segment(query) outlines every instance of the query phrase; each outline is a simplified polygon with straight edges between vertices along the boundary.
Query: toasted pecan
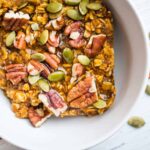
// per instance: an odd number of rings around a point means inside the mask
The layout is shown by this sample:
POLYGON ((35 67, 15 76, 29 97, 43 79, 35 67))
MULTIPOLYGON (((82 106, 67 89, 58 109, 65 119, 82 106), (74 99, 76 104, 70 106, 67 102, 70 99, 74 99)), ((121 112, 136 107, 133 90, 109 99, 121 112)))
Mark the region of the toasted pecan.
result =
POLYGON ((67 101, 69 102, 83 95, 88 92, 90 87, 91 87, 92 79, 91 77, 88 77, 86 78, 82 81, 81 81, 74 87, 70 90, 67 97, 67 101))
POLYGON ((91 105, 95 102, 96 102, 98 98, 97 95, 97 91, 95 83, 95 81, 94 77, 90 76, 88 77, 87 77, 82 81, 81 81, 74 87, 70 90, 67 97, 67 101, 70 102, 70 107, 75 108, 83 108, 87 107, 91 105))
POLYGON ((15 13, 14 11, 11 11, 7 12, 4 16, 2 24, 5 30, 9 30, 16 31, 22 28, 22 26, 26 24, 29 20, 30 18, 28 14, 23 14, 25 13, 19 12, 15 13))
POLYGON ((46 57, 46 61, 53 69, 57 69, 60 62, 60 60, 56 55, 47 53, 44 53, 45 57, 46 57))
POLYGON ((71 47, 76 48, 81 48, 85 46, 87 42, 86 41, 83 37, 83 30, 81 26, 82 23, 80 21, 76 22, 75 22, 71 24, 65 28, 64 34, 68 36, 72 34, 73 33, 77 33, 80 35, 74 39, 69 40, 69 42, 68 42, 71 47))
POLYGON ((70 103, 70 107, 75 108, 83 108, 87 107, 97 101, 97 97, 96 93, 91 93, 89 92, 76 99, 70 103))
POLYGON ((77 77, 81 76, 84 72, 84 67, 79 63, 75 63, 74 65, 73 63, 72 70, 72 75, 73 77, 77 77))
POLYGON ((64 17, 61 16, 56 19, 51 20, 46 24, 45 28, 49 30, 61 30, 65 24, 64 17))
POLYGON ((21 80, 25 78, 27 75, 26 67, 22 64, 11 64, 4 67, 4 69, 5 69, 7 73, 6 74, 6 79, 11 81, 13 85, 14 85, 18 84, 21 80))
POLYGON ((34 127, 40 127, 51 115, 47 113, 44 114, 44 116, 40 116, 33 107, 30 107, 29 109, 28 116, 30 121, 34 127))
POLYGON ((57 116, 58 117, 61 113, 65 112, 67 108, 67 105, 64 101, 63 97, 61 97, 59 93, 57 91, 53 89, 50 90, 50 91, 45 94, 39 94, 39 98, 43 103, 47 109, 54 113, 56 117, 57 116))
POLYGON ((26 47, 25 34, 21 31, 19 31, 17 35, 16 40, 14 42, 14 47, 16 47, 18 49, 26 49, 26 47))
POLYGON ((84 52, 86 52, 84 53, 90 57, 94 57, 99 53, 103 46, 106 40, 106 35, 102 34, 99 35, 94 36, 93 35, 89 41, 88 45, 86 47, 84 52))

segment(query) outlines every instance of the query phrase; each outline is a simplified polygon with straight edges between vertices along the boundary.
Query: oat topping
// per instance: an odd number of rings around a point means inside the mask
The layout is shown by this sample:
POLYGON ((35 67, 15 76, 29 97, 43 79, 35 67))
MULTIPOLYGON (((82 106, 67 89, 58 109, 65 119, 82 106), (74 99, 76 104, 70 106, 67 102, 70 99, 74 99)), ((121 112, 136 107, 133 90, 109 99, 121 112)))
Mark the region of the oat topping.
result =
POLYGON ((4 0, 1 2, 0 15, 0 36, 1 34, 0 43, 1 47, 0 54, 0 87, 11 102, 11 107, 16 117, 28 119, 34 127, 39 127, 51 116, 64 118, 64 117, 87 116, 101 115, 113 105, 116 93, 114 82, 114 55, 113 40, 114 32, 112 15, 105 5, 102 0, 87 0, 89 1, 81 0, 43 0, 45 1, 30 0, 22 6, 22 0, 15 1, 13 0, 8 1, 4 0))

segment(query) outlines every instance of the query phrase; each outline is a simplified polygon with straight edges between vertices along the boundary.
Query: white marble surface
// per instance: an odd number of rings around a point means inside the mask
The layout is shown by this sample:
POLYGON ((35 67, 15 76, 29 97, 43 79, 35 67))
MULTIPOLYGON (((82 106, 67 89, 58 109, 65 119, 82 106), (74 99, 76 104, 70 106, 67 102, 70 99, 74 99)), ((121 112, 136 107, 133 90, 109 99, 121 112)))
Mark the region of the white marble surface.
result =
MULTIPOLYGON (((149 137, 150 131, 150 96, 148 96, 145 94, 143 94, 143 96, 139 102, 138 102, 133 110, 130 115, 132 116, 135 115, 141 116, 145 119, 146 123, 146 124, 143 128, 137 129, 135 129, 129 126, 125 123, 123 127, 114 135, 110 138, 104 142, 99 144, 89 150, 150 150, 150 135, 149 137)), ((136 9, 138 12, 145 26, 145 28, 147 31, 147 37, 150 30, 150 0, 129 0, 133 2, 136 7, 136 9)), ((0 150, 22 150, 8 143, 3 140, 0 140, 0 150)), ((150 80, 149 83, 150 85, 150 80)))

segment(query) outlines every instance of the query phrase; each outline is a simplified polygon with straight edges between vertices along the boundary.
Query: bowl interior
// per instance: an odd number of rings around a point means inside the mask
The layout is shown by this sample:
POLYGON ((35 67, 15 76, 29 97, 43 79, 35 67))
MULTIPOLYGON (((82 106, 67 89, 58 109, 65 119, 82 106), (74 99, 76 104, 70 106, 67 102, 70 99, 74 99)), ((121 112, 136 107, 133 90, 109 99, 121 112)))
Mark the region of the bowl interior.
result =
POLYGON ((146 75, 147 65, 147 54, 145 40, 141 26, 132 8, 127 0, 120 1, 116 0, 106 0, 106 3, 113 13, 115 20, 115 80, 117 88, 117 96, 115 100, 114 106, 109 110, 102 116, 98 116, 90 118, 86 118, 82 117, 74 118, 57 119, 53 118, 48 120, 42 127, 37 129, 33 128, 27 120, 16 119, 13 114, 11 110, 9 102, 2 92, 0 92, 0 99, 1 97, 0 106, 0 136, 1 136, 10 142, 24 148, 29 149, 42 149, 46 150, 51 148, 52 149, 82 149, 91 146, 96 143, 102 141, 112 134, 113 132, 117 130, 130 110, 133 106, 139 96, 142 86, 143 88, 144 79, 146 75))

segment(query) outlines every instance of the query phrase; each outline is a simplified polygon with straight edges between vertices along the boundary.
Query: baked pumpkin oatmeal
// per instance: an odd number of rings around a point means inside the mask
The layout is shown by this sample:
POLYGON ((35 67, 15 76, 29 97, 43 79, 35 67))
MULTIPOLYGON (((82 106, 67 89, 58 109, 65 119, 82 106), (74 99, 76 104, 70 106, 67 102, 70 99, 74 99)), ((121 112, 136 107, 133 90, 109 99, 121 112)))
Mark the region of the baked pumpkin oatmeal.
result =
POLYGON ((11 104, 12 110, 18 118, 28 118, 34 127, 39 127, 51 116, 61 117, 82 116, 88 116, 101 115, 113 104, 116 92, 114 84, 114 74, 113 76, 114 66, 113 31, 113 20, 111 12, 106 7, 101 0, 89 0, 11 0, 8 2, 5 0, 0 0, 0 56, 0 87, 9 99, 11 104))

